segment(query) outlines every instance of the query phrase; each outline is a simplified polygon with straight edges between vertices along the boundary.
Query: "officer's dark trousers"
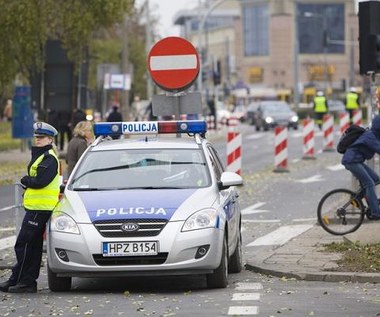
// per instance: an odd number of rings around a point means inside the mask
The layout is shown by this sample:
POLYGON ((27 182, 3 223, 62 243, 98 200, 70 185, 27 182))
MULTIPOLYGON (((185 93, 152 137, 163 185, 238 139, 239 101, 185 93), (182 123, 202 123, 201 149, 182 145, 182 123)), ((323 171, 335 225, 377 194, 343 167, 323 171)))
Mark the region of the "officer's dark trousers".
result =
POLYGON ((36 281, 39 275, 42 256, 43 240, 43 236, 47 222, 51 215, 50 211, 42 212, 30 211, 26 211, 20 231, 18 235, 14 249, 16 254, 16 258, 17 262, 12 269, 12 274, 9 279, 12 284, 21 283, 28 285, 36 285, 36 281))

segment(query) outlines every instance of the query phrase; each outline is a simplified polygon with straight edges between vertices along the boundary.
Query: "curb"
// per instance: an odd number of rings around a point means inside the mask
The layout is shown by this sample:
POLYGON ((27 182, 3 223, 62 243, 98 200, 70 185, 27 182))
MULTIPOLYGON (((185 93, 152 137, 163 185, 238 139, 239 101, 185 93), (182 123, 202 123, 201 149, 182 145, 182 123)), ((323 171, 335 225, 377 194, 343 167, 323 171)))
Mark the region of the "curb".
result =
POLYGON ((298 280, 312 281, 335 282, 347 282, 370 283, 380 283, 380 273, 367 273, 345 272, 332 272, 328 271, 324 272, 305 272, 301 270, 294 270, 297 272, 281 270, 277 268, 266 268, 256 265, 246 263, 245 268, 250 271, 267 275, 270 275, 278 277, 292 278, 298 280))

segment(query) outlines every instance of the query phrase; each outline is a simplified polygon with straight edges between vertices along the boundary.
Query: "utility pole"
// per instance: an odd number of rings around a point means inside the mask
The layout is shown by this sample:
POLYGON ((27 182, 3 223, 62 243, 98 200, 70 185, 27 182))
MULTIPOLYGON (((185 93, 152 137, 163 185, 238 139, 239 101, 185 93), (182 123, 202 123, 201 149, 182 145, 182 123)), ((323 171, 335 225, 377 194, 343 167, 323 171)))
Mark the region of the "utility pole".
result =
MULTIPOLYGON (((151 48, 152 44, 152 33, 150 19, 150 15, 149 0, 146 0, 145 4, 146 22, 146 52, 149 52, 151 48)), ((148 100, 152 100, 153 92, 153 86, 151 78, 148 74, 147 76, 147 98, 148 100)))
MULTIPOLYGON (((129 25, 129 21, 127 16, 124 17, 124 18, 122 30, 122 45, 123 43, 122 50, 122 59, 121 63, 122 63, 121 71, 123 75, 129 73, 129 60, 128 37, 129 25)), ((127 90, 122 90, 121 115, 122 114, 124 122, 129 120, 129 91, 127 90)))

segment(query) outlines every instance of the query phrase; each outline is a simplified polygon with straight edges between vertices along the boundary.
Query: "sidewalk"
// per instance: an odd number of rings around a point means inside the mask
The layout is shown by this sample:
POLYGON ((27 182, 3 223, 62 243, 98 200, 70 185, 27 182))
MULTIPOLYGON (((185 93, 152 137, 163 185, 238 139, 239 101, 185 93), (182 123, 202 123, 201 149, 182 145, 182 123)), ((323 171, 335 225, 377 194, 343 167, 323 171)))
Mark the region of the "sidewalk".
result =
POLYGON ((332 271, 338 267, 336 261, 342 257, 340 253, 323 252, 323 245, 335 242, 342 242, 346 240, 353 242, 359 241, 361 244, 376 243, 380 243, 380 234, 378 222, 366 222, 355 232, 347 235, 343 237, 331 235, 326 232, 318 225, 314 225, 312 228, 281 246, 272 248, 268 248, 258 253, 248 251, 245 255, 246 265, 246 269, 263 274, 277 276, 277 277, 294 278, 300 280, 337 282, 346 281, 366 283, 380 283, 380 273, 342 272, 332 271))

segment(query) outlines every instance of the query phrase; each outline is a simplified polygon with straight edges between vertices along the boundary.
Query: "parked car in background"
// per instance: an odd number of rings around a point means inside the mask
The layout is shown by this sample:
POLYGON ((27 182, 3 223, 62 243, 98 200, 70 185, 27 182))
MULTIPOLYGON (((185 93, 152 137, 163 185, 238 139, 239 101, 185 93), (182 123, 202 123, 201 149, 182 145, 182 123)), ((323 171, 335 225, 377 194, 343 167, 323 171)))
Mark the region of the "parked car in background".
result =
POLYGON ((279 125, 286 126, 289 128, 298 129, 298 123, 299 119, 297 114, 290 108, 289 104, 284 101, 261 101, 258 108, 257 112, 256 125, 256 130, 258 131, 262 129, 266 131, 279 125))
POLYGON ((257 111, 260 104, 259 102, 253 102, 249 104, 247 108, 247 112, 246 116, 247 118, 247 122, 251 125, 255 125, 256 123, 257 115, 257 111))
POLYGON ((231 116, 237 118, 242 122, 245 122, 247 119, 247 107, 244 105, 237 105, 236 107, 235 105, 234 111, 233 111, 231 116))

